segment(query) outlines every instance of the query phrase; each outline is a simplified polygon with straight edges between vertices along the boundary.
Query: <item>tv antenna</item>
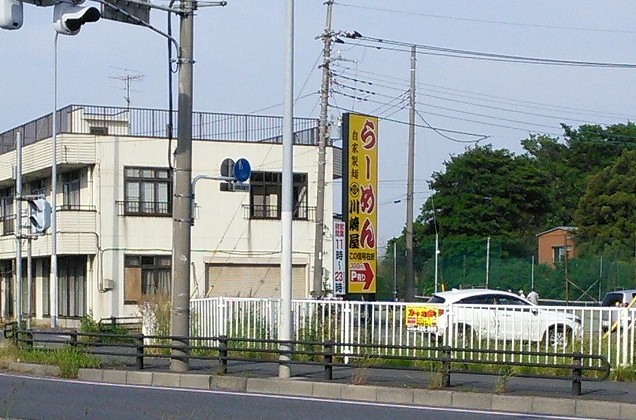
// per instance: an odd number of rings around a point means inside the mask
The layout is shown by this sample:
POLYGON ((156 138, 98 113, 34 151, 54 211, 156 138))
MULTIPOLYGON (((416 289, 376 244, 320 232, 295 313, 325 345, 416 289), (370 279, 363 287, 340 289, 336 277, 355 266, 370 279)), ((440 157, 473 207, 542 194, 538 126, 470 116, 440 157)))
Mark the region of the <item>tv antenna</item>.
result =
POLYGON ((131 101, 131 86, 133 82, 137 82, 142 80, 146 76, 139 72, 132 70, 124 68, 120 68, 118 69, 124 71, 124 74, 120 76, 110 76, 109 78, 117 80, 124 82, 124 88, 125 94, 124 98, 126 102, 127 109, 130 109, 131 101), (130 74, 135 73, 137 74, 130 74))

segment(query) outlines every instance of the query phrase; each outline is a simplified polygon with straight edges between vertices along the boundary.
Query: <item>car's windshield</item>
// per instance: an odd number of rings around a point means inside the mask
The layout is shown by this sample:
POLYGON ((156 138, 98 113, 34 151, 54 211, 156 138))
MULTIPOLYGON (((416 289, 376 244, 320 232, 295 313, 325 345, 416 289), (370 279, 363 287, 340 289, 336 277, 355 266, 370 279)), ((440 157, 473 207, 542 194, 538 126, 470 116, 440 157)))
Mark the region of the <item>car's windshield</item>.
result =
POLYGON ((445 303, 445 298, 442 297, 437 295, 433 295, 428 301, 428 303, 445 303))
POLYGON ((623 294, 621 293, 607 293, 604 297, 603 301, 602 302, 602 306, 617 306, 622 304, 623 302, 623 294))

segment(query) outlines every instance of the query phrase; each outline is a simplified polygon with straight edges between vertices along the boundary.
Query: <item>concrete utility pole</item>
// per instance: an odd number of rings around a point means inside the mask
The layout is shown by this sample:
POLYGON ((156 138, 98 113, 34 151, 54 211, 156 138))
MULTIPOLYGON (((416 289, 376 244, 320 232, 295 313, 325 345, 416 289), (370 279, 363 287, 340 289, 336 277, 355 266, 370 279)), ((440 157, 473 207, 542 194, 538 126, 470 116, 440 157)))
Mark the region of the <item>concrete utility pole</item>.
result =
POLYGON ((405 301, 410 302, 414 300, 415 295, 414 278, 413 255, 413 201, 414 179, 414 152, 415 130, 415 88, 416 66, 416 47, 413 45, 411 49, 410 90, 409 101, 410 105, 409 122, 408 157, 407 192, 406 201, 407 201, 406 210, 406 276, 405 301))
POLYGON ((568 273, 568 231, 564 229, 564 256, 563 254, 564 262, 564 273, 565 291, 565 295, 566 305, 569 305, 569 297, 570 293, 568 273))
POLYGON ((487 239, 486 260, 486 273, 485 284, 486 289, 490 288, 489 287, 490 264, 490 254, 491 238, 490 235, 487 239))
POLYGON ((281 343, 279 345, 279 378, 284 379, 291 377, 291 368, 289 363, 291 359, 289 352, 291 348, 289 341, 292 337, 292 307, 291 302, 292 292, 292 254, 293 188, 293 86, 294 64, 294 0, 287 0, 285 32, 285 58, 283 134, 282 188, 282 206, 281 217, 282 233, 281 278, 278 339, 281 343))
POLYGON ((191 215, 192 196, 191 185, 192 161, 192 118, 193 96, 193 36, 194 2, 190 0, 181 0, 180 4, 183 12, 180 17, 179 87, 178 98, 178 125, 177 146, 174 153, 173 198, 173 245, 172 266, 173 280, 171 302, 172 306, 171 319, 171 336, 180 337, 172 341, 173 348, 170 369, 174 371, 186 371, 189 367, 188 351, 186 347, 189 343, 190 297, 190 275, 191 229, 192 222, 191 215))
POLYGON ((327 121, 330 72, 329 69, 331 53, 332 32, 331 28, 332 22, 332 18, 333 0, 326 1, 327 8, 326 27, 323 36, 323 53, 322 74, 321 97, 321 112, 320 117, 319 140, 318 168, 317 183, 317 193, 315 231, 314 261, 313 284, 312 290, 316 298, 322 296, 323 276, 323 253, 324 219, 325 185, 326 153, 326 147, 329 134, 327 121))

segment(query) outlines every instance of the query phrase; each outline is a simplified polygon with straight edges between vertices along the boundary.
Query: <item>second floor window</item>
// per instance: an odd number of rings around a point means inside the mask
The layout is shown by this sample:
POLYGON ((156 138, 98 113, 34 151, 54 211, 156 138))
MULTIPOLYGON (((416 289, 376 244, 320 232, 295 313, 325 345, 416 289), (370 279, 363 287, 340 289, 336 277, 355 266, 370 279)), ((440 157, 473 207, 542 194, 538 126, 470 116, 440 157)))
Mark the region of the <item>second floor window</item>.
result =
POLYGON ((171 193, 172 189, 169 169, 157 168, 125 167, 125 214, 132 215, 171 216, 171 193))
POLYGON ((2 222, 2 235, 8 235, 13 234, 15 225, 14 211, 13 188, 8 188, 6 189, 0 190, 0 219, 2 222))
POLYGON ((30 186, 31 194, 34 195, 40 195, 46 197, 47 190, 45 181, 44 179, 40 179, 31 183, 30 186))
MULTIPOLYGON (((281 219, 282 193, 282 174, 274 172, 253 172, 250 179, 250 218, 255 219, 281 219)), ((307 174, 293 173, 293 219, 308 219, 307 184, 307 174)))
POLYGON ((74 171, 73 172, 69 172, 62 175, 63 197, 63 208, 70 210, 78 210, 80 206, 81 171, 74 171))

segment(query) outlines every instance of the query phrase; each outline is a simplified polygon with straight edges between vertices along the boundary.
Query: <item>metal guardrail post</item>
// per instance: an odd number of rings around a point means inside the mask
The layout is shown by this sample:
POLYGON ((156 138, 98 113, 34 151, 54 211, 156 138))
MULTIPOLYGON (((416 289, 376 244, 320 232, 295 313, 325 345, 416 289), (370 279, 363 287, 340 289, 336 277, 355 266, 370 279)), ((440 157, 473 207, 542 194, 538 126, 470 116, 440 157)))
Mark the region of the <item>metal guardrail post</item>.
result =
POLYGON ((580 396, 582 391, 581 387, 582 369, 582 354, 579 352, 574 352, 573 359, 572 378, 573 376, 572 383, 572 395, 580 396))
POLYGON ((328 341, 324 343, 324 378, 327 380, 333 380, 333 359, 334 347, 335 343, 332 341, 328 341))
POLYGON ((227 336, 223 335, 219 337, 219 355, 221 366, 220 372, 223 374, 227 374, 228 370, 227 368, 228 346, 228 340, 227 336))
POLYGON ((442 365, 442 387, 446 388, 450 386, 450 381, 451 359, 451 348, 448 346, 444 346, 443 350, 442 365))
MULTIPOLYGON (((26 333, 27 340, 25 342, 28 349, 33 349, 34 342, 33 331, 31 330, 27 330, 26 333)), ((19 332, 16 335, 16 339, 17 339, 19 332)))
POLYGON ((136 356, 135 365, 136 369, 140 370, 144 369, 144 337, 143 333, 134 336, 134 341, 136 345, 136 356))

